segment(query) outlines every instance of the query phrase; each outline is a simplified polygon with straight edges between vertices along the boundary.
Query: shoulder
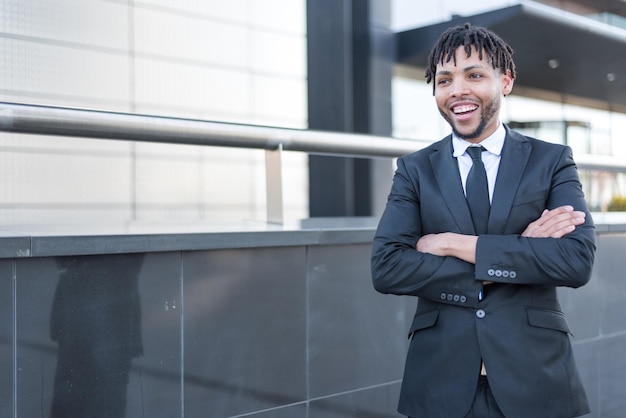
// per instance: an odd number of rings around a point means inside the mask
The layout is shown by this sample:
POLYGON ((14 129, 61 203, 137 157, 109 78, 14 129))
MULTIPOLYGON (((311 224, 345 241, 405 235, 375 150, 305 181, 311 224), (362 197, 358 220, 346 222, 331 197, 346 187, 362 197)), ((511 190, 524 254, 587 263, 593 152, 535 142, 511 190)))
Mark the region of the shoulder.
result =
POLYGON ((431 144, 419 150, 401 157, 398 160, 405 163, 413 162, 417 162, 429 159, 432 154, 438 153, 444 151, 449 151, 450 155, 452 154, 452 136, 448 135, 442 139, 431 144))
POLYGON ((566 145, 547 141, 525 135, 519 132, 506 127, 507 133, 507 139, 510 144, 525 147, 530 147, 533 154, 539 153, 540 154, 548 154, 552 155, 557 154, 571 154, 571 148, 566 145))

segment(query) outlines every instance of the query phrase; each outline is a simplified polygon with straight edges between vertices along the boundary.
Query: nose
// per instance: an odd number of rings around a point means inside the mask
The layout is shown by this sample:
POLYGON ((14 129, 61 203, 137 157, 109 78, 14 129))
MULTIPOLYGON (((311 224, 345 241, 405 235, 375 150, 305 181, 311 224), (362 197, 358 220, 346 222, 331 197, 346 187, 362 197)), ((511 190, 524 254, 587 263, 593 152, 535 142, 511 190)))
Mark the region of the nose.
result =
POLYGON ((463 80, 455 80, 452 84, 450 91, 451 96, 454 97, 458 97, 463 96, 468 94, 469 92, 468 84, 463 80))

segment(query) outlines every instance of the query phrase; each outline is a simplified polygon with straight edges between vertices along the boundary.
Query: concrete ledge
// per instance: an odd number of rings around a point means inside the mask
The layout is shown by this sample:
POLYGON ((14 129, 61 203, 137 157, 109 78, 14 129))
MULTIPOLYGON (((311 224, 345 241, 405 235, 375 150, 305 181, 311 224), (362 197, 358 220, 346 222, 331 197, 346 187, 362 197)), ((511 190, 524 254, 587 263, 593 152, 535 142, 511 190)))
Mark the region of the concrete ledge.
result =
POLYGON ((377 218, 324 218, 322 219, 309 219, 282 225, 269 224, 264 222, 213 223, 128 223, 89 225, 74 224, 35 226, 18 226, 6 227, 0 233, 0 258, 12 258, 148 252, 183 251, 219 249, 320 245, 367 243, 373 239, 377 222, 377 218))
MULTIPOLYGON (((179 251, 313 245, 332 245, 368 243, 373 239, 378 219, 374 217, 322 218, 301 220, 282 225, 254 221, 223 223, 198 222, 192 223, 150 223, 136 222, 92 225, 70 224, 4 227, 0 234, 0 258, 12 258, 124 253, 179 251)), ((593 213, 597 234, 626 233, 626 213, 593 213)))

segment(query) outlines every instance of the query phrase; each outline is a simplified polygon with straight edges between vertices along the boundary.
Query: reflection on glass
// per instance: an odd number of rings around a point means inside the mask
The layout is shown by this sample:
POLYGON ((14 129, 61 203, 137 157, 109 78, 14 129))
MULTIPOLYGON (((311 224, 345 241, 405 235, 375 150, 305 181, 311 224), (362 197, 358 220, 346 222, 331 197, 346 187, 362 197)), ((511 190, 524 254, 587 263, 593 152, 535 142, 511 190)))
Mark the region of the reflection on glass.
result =
POLYGON ((125 417, 127 387, 132 359, 143 354, 141 331, 141 311, 138 287, 138 276, 143 260, 143 254, 105 255, 58 258, 59 280, 54 299, 51 316, 51 338, 58 343, 58 355, 51 414, 52 418, 70 417, 111 418, 125 417))

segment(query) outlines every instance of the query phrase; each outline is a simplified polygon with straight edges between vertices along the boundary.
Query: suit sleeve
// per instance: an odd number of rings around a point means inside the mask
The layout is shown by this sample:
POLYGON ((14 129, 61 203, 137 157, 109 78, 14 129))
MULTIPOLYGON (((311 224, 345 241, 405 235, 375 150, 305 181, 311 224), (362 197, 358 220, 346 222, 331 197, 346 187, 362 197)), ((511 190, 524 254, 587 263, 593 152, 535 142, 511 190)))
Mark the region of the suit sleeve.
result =
POLYGON ((404 159, 400 158, 387 204, 378 226, 372 247, 372 278, 375 289, 380 292, 401 295, 410 295, 446 303, 464 306, 472 306, 476 305, 481 285, 474 278, 474 265, 453 257, 442 257, 418 252, 415 247, 418 240, 422 234, 422 221, 420 207, 420 195, 419 180, 416 173, 409 175, 404 159))
MULTIPOLYGON (((595 250, 595 229, 592 218, 587 207, 570 147, 563 147, 560 157, 551 174, 550 186, 544 208, 551 209, 564 205, 571 205, 576 210, 586 212, 586 223, 579 226, 572 232, 559 239, 551 238, 530 238, 519 235, 484 235, 479 237, 476 252, 476 280, 515 284, 578 287, 587 283, 591 276, 595 250)), ((513 206, 510 218, 529 211, 535 202, 513 206)), ((532 215, 534 219, 539 218, 541 209, 537 207, 532 215)))

